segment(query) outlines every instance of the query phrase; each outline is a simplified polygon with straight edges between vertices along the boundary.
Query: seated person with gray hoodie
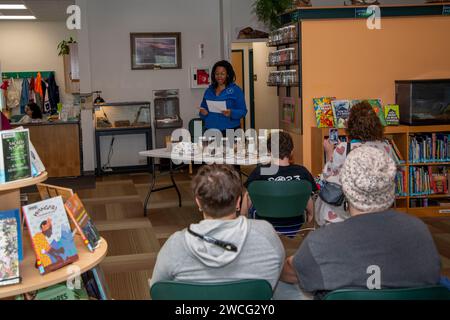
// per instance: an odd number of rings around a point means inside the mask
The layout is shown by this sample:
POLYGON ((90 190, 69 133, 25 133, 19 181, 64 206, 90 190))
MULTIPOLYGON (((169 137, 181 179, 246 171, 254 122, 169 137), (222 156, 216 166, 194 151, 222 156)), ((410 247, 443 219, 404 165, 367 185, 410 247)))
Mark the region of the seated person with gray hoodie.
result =
POLYGON ((283 246, 273 227, 268 222, 261 220, 250 220, 242 216, 238 216, 242 190, 242 184, 238 173, 233 167, 226 165, 204 165, 198 172, 192 182, 192 187, 196 203, 203 214, 204 220, 172 235, 166 242, 159 252, 150 285, 163 280, 194 282, 224 282, 248 279, 263 279, 268 281, 275 289, 284 263, 285 253, 283 246), (213 242, 209 238, 219 240, 213 242))

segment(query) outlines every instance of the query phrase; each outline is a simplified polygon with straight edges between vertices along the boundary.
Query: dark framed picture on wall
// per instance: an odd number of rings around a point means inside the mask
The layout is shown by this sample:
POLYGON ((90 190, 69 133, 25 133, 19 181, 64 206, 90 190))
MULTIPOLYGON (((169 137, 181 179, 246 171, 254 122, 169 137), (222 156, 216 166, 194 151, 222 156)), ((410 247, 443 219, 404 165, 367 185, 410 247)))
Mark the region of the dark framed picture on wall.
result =
POLYGON ((182 69, 181 52, 181 33, 130 33, 131 47, 131 64, 132 70, 151 69, 182 69))

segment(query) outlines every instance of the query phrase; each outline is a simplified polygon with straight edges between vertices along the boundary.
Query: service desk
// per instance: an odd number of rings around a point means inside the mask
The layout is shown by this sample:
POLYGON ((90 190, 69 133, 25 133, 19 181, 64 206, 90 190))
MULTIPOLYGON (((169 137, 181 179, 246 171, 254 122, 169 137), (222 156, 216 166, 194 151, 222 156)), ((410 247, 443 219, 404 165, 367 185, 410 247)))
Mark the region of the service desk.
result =
POLYGON ((38 153, 45 167, 49 177, 69 177, 81 175, 81 155, 80 126, 79 121, 57 121, 53 122, 28 123, 26 124, 18 123, 11 123, 13 128, 22 126, 29 129, 30 133, 30 139, 38 153))

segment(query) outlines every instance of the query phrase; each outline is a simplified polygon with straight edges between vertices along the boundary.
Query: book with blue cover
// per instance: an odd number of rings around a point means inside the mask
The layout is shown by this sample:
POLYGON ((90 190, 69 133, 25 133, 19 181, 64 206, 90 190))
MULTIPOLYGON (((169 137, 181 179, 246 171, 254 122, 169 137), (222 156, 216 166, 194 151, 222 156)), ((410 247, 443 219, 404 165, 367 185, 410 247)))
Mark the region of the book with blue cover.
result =
POLYGON ((19 264, 20 257, 22 252, 19 211, 15 209, 16 210, 0 211, 0 286, 11 285, 20 283, 19 264))
POLYGON ((346 128, 350 110, 350 101, 348 100, 335 100, 331 102, 332 106, 334 119, 334 123, 336 128, 346 128))

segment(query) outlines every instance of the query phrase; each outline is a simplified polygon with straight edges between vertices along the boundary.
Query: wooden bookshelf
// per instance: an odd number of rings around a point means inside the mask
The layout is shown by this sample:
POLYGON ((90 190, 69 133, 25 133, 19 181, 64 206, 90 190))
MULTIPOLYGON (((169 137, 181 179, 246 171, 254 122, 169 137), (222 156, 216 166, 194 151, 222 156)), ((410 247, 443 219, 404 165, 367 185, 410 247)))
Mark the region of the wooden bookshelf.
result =
POLYGON ((84 244, 81 238, 78 234, 74 238, 78 253, 79 260, 62 268, 41 276, 35 265, 36 257, 31 246, 31 241, 28 234, 23 234, 23 248, 24 258, 20 265, 20 276, 23 280, 19 284, 0 287, 0 299, 10 297, 48 287, 65 281, 69 278, 74 276, 73 272, 74 268, 79 268, 80 275, 98 265, 106 256, 108 247, 107 243, 103 238, 98 247, 94 252, 90 252, 84 244))
MULTIPOLYGON (((406 188, 408 196, 400 196, 396 197, 396 209, 420 217, 450 217, 450 207, 442 206, 418 207, 410 207, 410 199, 440 199, 450 197, 450 194, 436 194, 413 196, 409 195, 409 167, 420 166, 450 166, 450 162, 443 162, 417 163, 409 162, 409 134, 420 134, 441 133, 450 132, 450 125, 418 126, 409 126, 401 125, 399 126, 391 126, 385 127, 384 133, 386 138, 393 139, 406 163, 398 165, 399 167, 404 166, 406 169, 406 188)), ((324 164, 324 160, 323 141, 328 138, 330 128, 322 128, 312 127, 311 132, 312 136, 311 153, 313 161, 311 171, 314 177, 321 174, 324 164)), ((339 129, 339 136, 347 136, 345 129, 339 129)))
POLYGON ((24 179, 16 181, 3 184, 0 184, 0 210, 9 210, 21 207, 20 206, 20 188, 25 188, 23 187, 31 186, 46 180, 48 176, 47 172, 43 172, 43 173, 36 177, 24 179))
MULTIPOLYGON (((21 283, 14 285, 4 286, 0 287, 0 299, 11 297, 24 293, 48 287, 66 280, 73 275, 70 268, 79 268, 80 274, 85 272, 95 267, 103 260, 106 255, 108 246, 106 241, 103 238, 95 252, 90 252, 84 244, 81 238, 78 234, 74 238, 77 249, 79 260, 69 265, 45 275, 41 275, 35 265, 36 257, 31 244, 31 240, 27 232, 23 232, 22 237, 24 259, 20 263, 20 271, 21 283)), ((3 184, 0 184, 0 210, 8 210, 21 208, 20 197, 20 188, 31 186, 46 180, 48 176, 47 172, 43 172, 39 176, 3 184)))

